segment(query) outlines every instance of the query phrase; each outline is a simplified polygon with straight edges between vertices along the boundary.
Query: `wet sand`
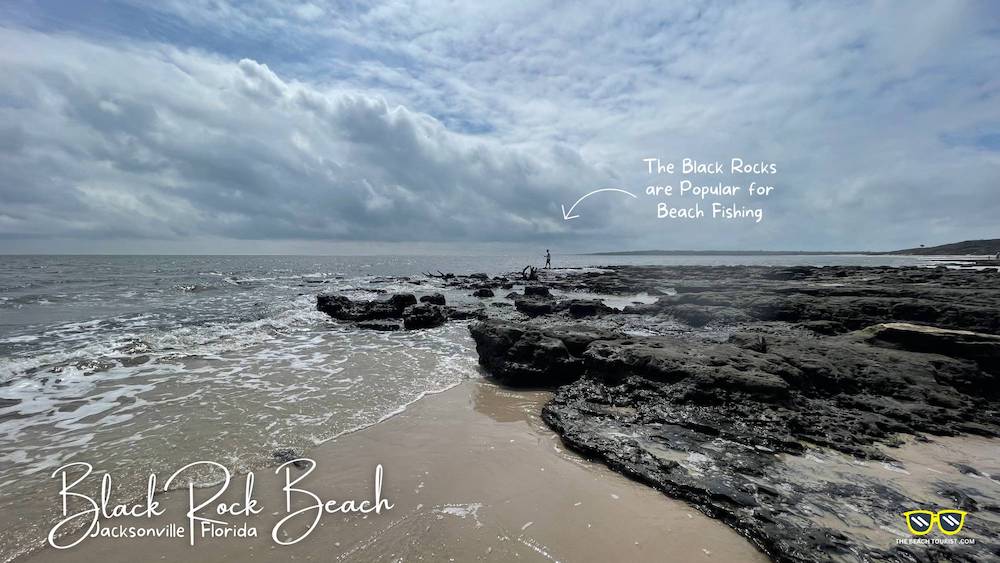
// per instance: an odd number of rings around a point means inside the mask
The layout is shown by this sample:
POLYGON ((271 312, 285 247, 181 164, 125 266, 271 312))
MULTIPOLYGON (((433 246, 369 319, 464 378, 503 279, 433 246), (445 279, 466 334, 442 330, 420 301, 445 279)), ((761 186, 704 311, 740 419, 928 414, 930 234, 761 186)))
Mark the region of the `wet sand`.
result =
MULTIPOLYGON (((300 485, 326 500, 371 499, 376 464, 384 467, 382 496, 395 506, 381 514, 325 514, 309 537, 291 546, 276 546, 270 530, 284 513, 283 478, 270 470, 257 471, 254 495, 264 510, 254 517, 224 517, 232 525, 247 523, 258 530, 259 538, 202 538, 196 527, 196 547, 188 546, 188 539, 88 539, 74 548, 59 550, 47 547, 19 560, 32 562, 96 560, 107 562, 146 560, 160 561, 305 560, 328 561, 616 561, 768 561, 749 542, 727 527, 683 504, 563 449, 558 437, 541 422, 538 412, 550 393, 507 390, 483 381, 468 381, 443 393, 427 397, 387 421, 327 443, 306 453, 318 466, 300 485)), ((187 491, 180 491, 158 496, 167 514, 151 519, 117 519, 112 523, 150 527, 174 522, 186 526, 187 491)), ((237 500, 243 497, 243 478, 236 478, 223 498, 237 500)), ((297 529, 289 528, 285 541, 298 535, 297 529)))

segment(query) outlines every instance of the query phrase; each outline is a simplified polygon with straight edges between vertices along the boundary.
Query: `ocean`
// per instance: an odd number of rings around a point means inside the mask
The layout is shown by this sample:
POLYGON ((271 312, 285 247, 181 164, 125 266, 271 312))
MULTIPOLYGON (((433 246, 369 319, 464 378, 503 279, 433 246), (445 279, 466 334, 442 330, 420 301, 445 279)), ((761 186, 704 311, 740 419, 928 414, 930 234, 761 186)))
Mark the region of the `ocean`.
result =
MULTIPOLYGON (((443 391, 466 379, 480 377, 467 323, 456 321, 435 329, 394 333, 356 330, 315 311, 315 294, 335 290, 356 299, 375 299, 387 292, 427 293, 441 289, 408 283, 402 276, 422 277, 422 271, 508 273, 543 261, 540 256, 348 256, 0 256, 0 515, 0 560, 7 561, 44 542, 58 499, 54 470, 67 463, 84 461, 115 476, 116 497, 143 494, 147 475, 168 473, 192 461, 212 459, 239 473, 273 463, 275 450, 307 451, 310 447, 386 419, 426 394, 443 391)), ((903 265, 920 263, 918 258, 889 256, 685 256, 681 257, 556 255, 553 261, 556 267, 584 267, 614 264, 842 264, 903 265)), ((443 291, 450 303, 477 302, 467 291, 443 291)))

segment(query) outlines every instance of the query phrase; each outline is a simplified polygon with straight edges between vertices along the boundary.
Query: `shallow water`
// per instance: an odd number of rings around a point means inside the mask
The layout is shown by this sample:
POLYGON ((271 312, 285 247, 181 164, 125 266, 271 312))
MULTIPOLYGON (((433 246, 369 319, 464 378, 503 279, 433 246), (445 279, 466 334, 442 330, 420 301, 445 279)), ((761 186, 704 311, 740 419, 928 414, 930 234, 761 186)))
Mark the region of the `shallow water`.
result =
POLYGON ((994 511, 978 509, 1000 503, 1000 439, 967 435, 950 437, 915 438, 909 437, 898 447, 880 447, 892 461, 864 461, 829 450, 816 449, 804 456, 781 455, 782 465, 776 480, 808 486, 867 487, 885 500, 883 509, 875 512, 864 510, 841 498, 823 498, 819 494, 807 517, 851 536, 875 549, 890 549, 899 540, 909 540, 914 537, 908 532, 902 512, 908 510, 964 509, 970 512, 958 540, 991 544, 1000 525, 1000 520, 994 511), (968 496, 970 505, 956 500, 955 495, 958 491, 968 496), (913 500, 901 506, 896 500, 897 496, 913 500))
MULTIPOLYGON (((275 449, 302 450, 343 433, 376 423, 428 393, 443 390, 477 374, 474 346, 463 322, 425 331, 390 333, 351 330, 314 310, 316 292, 337 290, 356 298, 377 298, 381 291, 431 292, 439 290, 390 276, 418 276, 423 271, 506 273, 539 259, 519 256, 480 257, 140 256, 0 256, 0 509, 7 524, 0 532, 0 560, 7 560, 43 540, 56 500, 52 471, 68 462, 86 461, 122 480, 120 494, 140 494, 146 474, 175 469, 194 460, 214 460, 243 471, 270 462, 275 449), (39 496, 52 502, 26 502, 39 496)), ((914 258, 854 256, 672 257, 555 256, 556 264, 577 267, 606 264, 915 264, 914 258)), ((475 301, 464 292, 445 292, 450 302, 475 301)))

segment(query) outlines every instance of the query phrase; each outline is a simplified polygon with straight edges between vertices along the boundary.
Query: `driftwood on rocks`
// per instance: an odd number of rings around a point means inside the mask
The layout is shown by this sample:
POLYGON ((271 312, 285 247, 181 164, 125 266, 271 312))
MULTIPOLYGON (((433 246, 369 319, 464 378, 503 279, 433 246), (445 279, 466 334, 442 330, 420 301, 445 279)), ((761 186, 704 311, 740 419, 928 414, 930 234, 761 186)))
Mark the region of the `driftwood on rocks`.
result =
POLYGON ((529 281, 536 280, 538 279, 537 268, 533 266, 525 266, 521 273, 522 279, 529 281))
POLYGON ((445 273, 438 270, 436 275, 427 271, 422 274, 427 277, 446 280, 452 279, 457 276, 453 273, 445 273))

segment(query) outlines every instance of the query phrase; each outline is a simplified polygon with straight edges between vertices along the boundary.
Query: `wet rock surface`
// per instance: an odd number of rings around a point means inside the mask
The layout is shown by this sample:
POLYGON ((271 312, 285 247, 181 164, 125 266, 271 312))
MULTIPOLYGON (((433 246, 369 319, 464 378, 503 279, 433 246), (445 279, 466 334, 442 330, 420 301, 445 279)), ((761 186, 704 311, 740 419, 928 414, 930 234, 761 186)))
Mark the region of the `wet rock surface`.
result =
POLYGON ((994 561, 1000 558, 1000 424, 997 417, 1000 362, 1000 277, 995 273, 920 268, 618 267, 544 275, 540 282, 511 297, 520 316, 470 324, 483 369, 509 385, 557 387, 554 399, 543 409, 543 417, 569 447, 693 505, 740 531, 777 561, 994 561), (914 545, 895 541, 909 538, 901 512, 917 509, 959 508, 970 512, 963 537, 976 543, 914 545), (979 439, 996 453, 973 463, 932 452, 913 461, 902 454, 939 445, 979 439), (595 296, 656 296, 656 301, 614 308, 595 296), (941 467, 921 481, 913 477, 923 462, 941 467))
POLYGON ((446 304, 446 300, 444 295, 440 293, 433 293, 433 294, 421 296, 419 299, 419 302, 426 303, 431 303, 437 305, 442 305, 442 306, 446 304))
MULTIPOLYGON (((477 304, 448 301, 457 297, 456 292, 481 299, 495 298, 495 290, 508 290, 515 287, 519 274, 491 277, 485 273, 459 274, 438 272, 424 274, 424 278, 402 277, 374 277, 369 282, 414 286, 414 290, 423 294, 418 297, 411 293, 397 293, 370 300, 352 298, 343 293, 354 294, 388 293, 385 289, 362 287, 345 289, 340 292, 324 292, 316 296, 316 308, 336 320, 351 323, 359 329, 382 331, 415 330, 437 327, 449 321, 471 321, 487 319, 486 304, 496 310, 514 305, 509 301, 497 301, 477 304), (452 291, 447 299, 443 292, 452 291)), ((537 290, 547 294, 548 288, 539 285, 537 290)))
POLYGON ((448 320, 454 320, 458 321, 469 320, 478 320, 485 319, 487 315, 484 307, 480 306, 449 306, 445 308, 446 315, 448 320))
POLYGON ((579 357, 591 343, 602 338, 615 338, 615 334, 606 330, 569 326, 552 326, 537 328, 514 322, 492 319, 471 325, 470 330, 475 341, 481 364, 493 377, 508 385, 526 387, 548 387, 573 381, 581 375, 584 361, 579 357))
POLYGON ((444 307, 445 297, 439 293, 423 296, 419 300, 410 293, 392 294, 389 298, 366 301, 355 301, 345 296, 337 294, 321 294, 317 296, 317 310, 324 312, 337 320, 353 322, 357 328, 380 331, 414 330, 440 326, 450 319, 479 318, 478 310, 459 307, 444 307))
POLYGON ((530 317, 534 317, 554 313, 556 303, 553 299, 545 297, 521 296, 516 296, 514 299, 514 305, 517 311, 521 312, 530 317))
POLYGON ((359 328, 370 330, 389 332, 403 330, 403 323, 397 320, 371 320, 369 321, 360 321, 355 325, 359 328))
POLYGON ((989 333, 1000 332, 1000 312, 996 308, 998 297, 997 273, 923 268, 866 268, 839 266, 822 268, 715 267, 670 267, 668 273, 657 267, 635 267, 611 269, 608 274, 590 273, 560 281, 559 286, 584 288, 601 293, 647 292, 658 295, 672 289, 673 294, 663 295, 655 304, 633 307, 632 312, 645 315, 692 315, 696 312, 712 321, 717 317, 725 323, 742 320, 805 323, 812 321, 833 321, 839 323, 842 331, 855 330, 883 322, 906 322, 989 333), (664 272, 669 278, 659 277, 664 272))
POLYGON ((367 301, 353 301, 346 296, 335 294, 321 294, 317 296, 317 309, 328 314, 335 319, 349 321, 367 321, 402 318, 404 310, 409 306, 417 304, 417 298, 412 294, 395 294, 387 299, 367 301))
POLYGON ((425 328, 432 328, 444 324, 447 319, 445 311, 441 306, 430 303, 422 303, 409 306, 402 313, 404 328, 409 330, 425 328))

